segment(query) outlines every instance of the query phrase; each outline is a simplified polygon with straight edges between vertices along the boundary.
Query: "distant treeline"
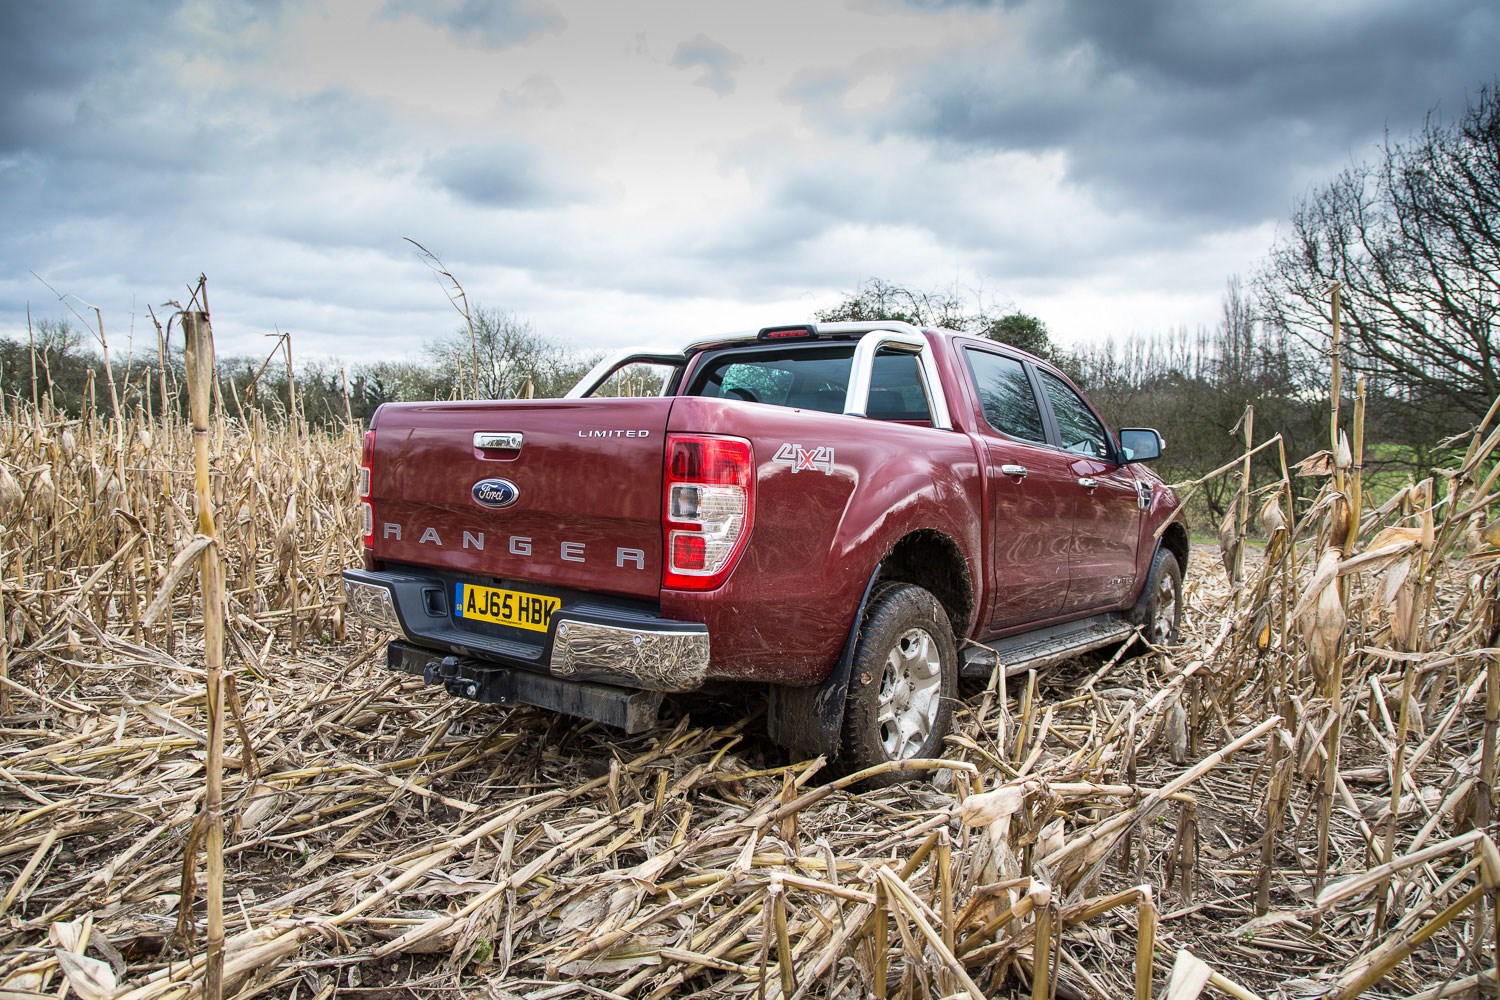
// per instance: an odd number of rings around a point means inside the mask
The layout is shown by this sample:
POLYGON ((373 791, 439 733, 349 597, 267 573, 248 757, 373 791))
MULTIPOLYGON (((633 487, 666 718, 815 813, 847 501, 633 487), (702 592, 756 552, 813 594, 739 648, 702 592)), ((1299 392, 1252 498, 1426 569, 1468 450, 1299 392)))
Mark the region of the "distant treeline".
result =
MULTIPOLYGON (((227 414, 240 417, 254 410, 272 420, 285 420, 293 413, 312 427, 343 426, 350 419, 363 423, 384 402, 456 399, 560 396, 599 360, 598 352, 572 351, 534 332, 530 325, 507 314, 481 309, 474 314, 472 339, 467 324, 461 332, 428 345, 421 360, 364 362, 348 365, 325 358, 299 359, 290 340, 280 342, 268 357, 219 357, 219 393, 227 414)), ((33 323, 29 340, 0 339, 0 390, 9 399, 45 401, 60 414, 74 418, 90 413, 108 414, 112 405, 103 357, 81 325, 64 320, 41 319, 33 323)), ((111 369, 121 408, 158 415, 164 410, 187 413, 181 347, 168 342, 166 353, 113 361, 111 369)))
MULTIPOLYGON (((999 316, 973 306, 966 312, 955 292, 922 292, 872 279, 838 305, 813 317, 821 321, 890 318, 963 330, 1021 347, 1055 362, 1079 383, 1114 426, 1156 426, 1168 440, 1168 452, 1158 467, 1169 479, 1189 480, 1232 459, 1244 449, 1241 426, 1247 407, 1254 407, 1257 441, 1281 432, 1290 463, 1328 445, 1327 358, 1302 340, 1259 323, 1237 280, 1229 281, 1216 327, 1132 337, 1066 349, 1053 344, 1042 321, 1017 312, 999 316)), ((252 410, 277 423, 295 414, 312 427, 343 428, 350 420, 363 424, 383 402, 478 398, 554 397, 563 395, 598 359, 549 340, 511 316, 480 309, 471 340, 467 326, 426 348, 424 359, 347 365, 325 359, 287 360, 284 344, 267 358, 221 357, 219 393, 227 415, 242 418, 252 410)), ((112 404, 102 358, 77 325, 43 319, 34 324, 32 341, 0 340, 0 388, 12 402, 37 398, 62 416, 108 415, 112 404)), ((1414 399, 1412 390, 1377 381, 1366 385, 1371 468, 1419 472, 1434 462, 1433 442, 1470 424, 1466 408, 1437 399, 1414 399)), ((186 398, 179 351, 168 349, 165 370, 157 357, 114 361, 113 378, 122 410, 160 416, 164 408, 185 417, 186 398)), ((1223 477, 1203 485, 1195 521, 1221 516, 1234 496, 1235 480, 1223 477)), ((1263 474, 1278 474, 1280 453, 1273 449, 1258 456, 1263 474)), ((656 385, 612 387, 616 392, 654 393, 656 385)), ((1351 406, 1355 382, 1346 383, 1351 406)))
MULTIPOLYGON (((1190 482, 1236 458, 1245 450, 1244 424, 1252 408, 1255 443, 1281 433, 1289 465, 1329 446, 1328 345, 1266 321, 1236 277, 1227 283, 1216 325, 1066 347, 1053 344, 1044 322, 1023 313, 998 314, 954 289, 924 292, 872 278, 838 305, 815 315, 819 321, 899 319, 919 325, 956 329, 1019 347, 1057 364, 1090 396, 1112 427, 1145 426, 1161 430, 1169 447, 1156 467, 1169 481, 1190 482)), ((1368 450, 1365 463, 1370 483, 1396 486, 1414 473, 1419 479, 1445 454, 1436 442, 1473 425, 1474 417, 1464 400, 1430 391, 1429 385, 1405 383, 1390 373, 1357 368, 1364 377, 1368 450)), ((1239 485, 1238 477, 1225 476, 1205 482, 1194 494, 1190 515, 1196 529, 1210 528, 1227 510, 1239 485)), ((1258 483, 1280 476, 1282 449, 1270 448, 1256 456, 1258 483)), ((1351 414, 1359 382, 1353 376, 1344 380, 1342 409, 1351 414)), ((1346 347, 1344 363, 1352 366, 1358 359, 1346 347)), ((1308 493, 1321 481, 1307 480, 1308 493)))

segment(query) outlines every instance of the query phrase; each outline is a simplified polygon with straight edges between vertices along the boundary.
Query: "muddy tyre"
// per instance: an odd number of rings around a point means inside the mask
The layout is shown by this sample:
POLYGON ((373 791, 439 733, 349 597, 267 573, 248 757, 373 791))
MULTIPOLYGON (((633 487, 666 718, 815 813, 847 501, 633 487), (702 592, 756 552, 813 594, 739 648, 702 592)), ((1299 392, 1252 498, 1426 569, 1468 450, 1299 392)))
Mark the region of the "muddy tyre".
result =
MULTIPOLYGON (((878 589, 869 602, 855 648, 838 764, 844 772, 852 772, 889 761, 940 756, 950 729, 958 683, 956 647, 949 618, 940 603, 925 589, 909 584, 889 584, 878 589)), ((891 784, 904 776, 898 772, 870 780, 872 785, 891 784)))
POLYGON ((1166 548, 1160 548, 1154 557, 1148 579, 1141 618, 1142 636, 1152 644, 1159 647, 1176 643, 1180 638, 1183 602, 1182 597, 1182 572, 1175 555, 1166 548))

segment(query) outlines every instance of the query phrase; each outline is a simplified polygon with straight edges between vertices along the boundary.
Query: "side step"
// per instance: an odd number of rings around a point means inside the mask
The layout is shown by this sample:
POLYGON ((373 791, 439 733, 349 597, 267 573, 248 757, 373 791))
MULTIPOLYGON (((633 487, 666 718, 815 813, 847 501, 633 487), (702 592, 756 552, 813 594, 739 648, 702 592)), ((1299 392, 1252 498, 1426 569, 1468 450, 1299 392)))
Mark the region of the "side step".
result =
POLYGON ((970 645, 962 652, 961 674, 966 677, 988 678, 997 665, 1003 665, 1007 677, 1052 665, 1104 646, 1125 640, 1135 629, 1121 614, 1105 614, 1036 630, 992 641, 982 646, 970 645))

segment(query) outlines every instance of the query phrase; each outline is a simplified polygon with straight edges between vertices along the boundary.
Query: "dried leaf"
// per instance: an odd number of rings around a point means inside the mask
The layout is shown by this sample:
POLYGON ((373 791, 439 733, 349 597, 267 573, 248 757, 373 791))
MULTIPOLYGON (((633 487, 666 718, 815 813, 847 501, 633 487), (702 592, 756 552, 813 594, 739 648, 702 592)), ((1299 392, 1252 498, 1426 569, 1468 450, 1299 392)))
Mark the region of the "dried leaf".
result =
POLYGON ((1400 562, 1387 576, 1384 589, 1383 602, 1390 623, 1393 639, 1399 649, 1408 650, 1413 649, 1413 614, 1416 602, 1418 581, 1410 572, 1412 562, 1408 559, 1400 562))
POLYGON ((115 976, 110 966, 105 962, 65 950, 59 949, 55 952, 59 964, 73 990, 84 1000, 112 1000, 117 987, 115 976))
POLYGON ((1385 568, 1382 588, 1381 603, 1388 613, 1392 613, 1400 591, 1410 578, 1411 562, 1410 558, 1397 559, 1385 568))
POLYGON ((1347 625, 1347 615, 1343 607, 1338 588, 1334 583, 1340 558, 1338 550, 1331 548, 1324 552, 1311 585, 1299 605, 1298 621, 1308 648, 1309 659, 1315 678, 1321 683, 1331 674, 1338 654, 1338 646, 1347 625))
POLYGON ((1060 816, 1043 826, 1039 833, 1035 853, 1039 857, 1045 857, 1062 848, 1064 841, 1064 818, 1060 816))
POLYGON ((51 473, 51 466, 47 465, 42 467, 31 485, 31 499, 33 507, 38 511, 51 509, 54 505, 56 500, 56 488, 51 473))
POLYGON ((1299 476, 1331 476, 1334 471, 1333 454, 1327 450, 1322 450, 1311 455, 1296 464, 1294 468, 1299 476))
POLYGON ((1341 494, 1336 494, 1330 507, 1329 518, 1329 545, 1342 551, 1349 539, 1349 532, 1352 513, 1348 499, 1341 494))
POLYGON ((1377 535, 1364 552, 1342 561, 1339 567, 1339 575, 1344 576, 1357 570, 1364 571, 1385 572, 1397 561, 1405 557, 1420 545, 1420 528, 1388 528, 1377 535))
MULTIPOLYGON (((16 1000, 40 1000, 50 995, 40 993, 45 982, 42 972, 22 971, 0 981, 0 997, 7 993, 15 994, 16 1000)), ((47 973, 50 977, 50 968, 47 973)))
POLYGON ((1257 522, 1262 530, 1268 538, 1277 532, 1285 529, 1287 525, 1286 517, 1280 502, 1280 496, 1279 492, 1268 497, 1258 513, 1257 522))
POLYGON ((988 827, 1018 811, 1024 803, 1025 786, 1014 782, 986 792, 971 795, 958 806, 959 816, 964 825, 972 827, 988 827))
POLYGON ((1189 747, 1189 737, 1186 712, 1178 699, 1174 699, 1169 707, 1166 722, 1166 732, 1171 758, 1174 764, 1182 765, 1187 762, 1189 747))
POLYGON ((205 535, 195 535, 174 557, 158 587, 156 594, 142 616, 141 621, 143 625, 151 625, 164 613, 170 604, 176 588, 183 578, 196 569, 198 557, 215 540, 205 535))
POLYGON ((671 853, 665 853, 652 856, 626 873, 626 877, 630 878, 645 886, 654 887, 661 874, 675 863, 675 855, 671 853))
POLYGON ((1303 593, 1291 616, 1294 621, 1301 621, 1308 613, 1320 597, 1324 588, 1337 578, 1342 555, 1335 549, 1328 549, 1322 555, 1312 579, 1303 593))
POLYGON ((1238 555, 1242 542, 1237 530, 1236 504, 1231 503, 1218 528, 1218 538, 1221 555, 1226 574, 1232 581, 1238 555))
MULTIPOLYGON (((415 929, 430 922, 450 919, 447 914, 425 909, 398 912, 390 919, 371 922, 369 929, 371 934, 378 939, 389 941, 398 940, 415 929)), ((435 954, 451 952, 461 929, 455 924, 416 938, 395 952, 399 954, 435 954)))
POLYGON ((296 497, 293 493, 288 499, 283 518, 275 533, 275 547, 277 562, 277 575, 279 579, 286 580, 297 555, 297 506, 296 497))
POLYGON ((1202 993, 1212 974, 1212 969, 1205 963, 1184 949, 1179 949, 1172 968, 1165 1000, 1196 1000, 1202 993))
POLYGON ((559 932, 600 934, 619 926, 634 915, 645 896, 645 890, 639 885, 628 883, 616 886, 608 893, 596 892, 576 898, 563 906, 558 915, 560 920, 559 932))
POLYGON ((247 832, 255 832, 274 818, 279 818, 289 798, 288 794, 275 786, 260 781, 249 787, 237 815, 243 830, 247 832))
POLYGON ((1372 551, 1406 542, 1420 543, 1422 534, 1421 528, 1397 526, 1390 526, 1377 533, 1366 547, 1366 551, 1372 551))
POLYGON ((18 512, 24 500, 24 494, 16 480, 4 463, 0 463, 0 517, 9 522, 12 514, 18 512))
POLYGON ((71 952, 76 952, 80 950, 79 945, 83 938, 83 930, 86 917, 81 917, 72 921, 55 921, 49 925, 48 938, 56 948, 71 952))

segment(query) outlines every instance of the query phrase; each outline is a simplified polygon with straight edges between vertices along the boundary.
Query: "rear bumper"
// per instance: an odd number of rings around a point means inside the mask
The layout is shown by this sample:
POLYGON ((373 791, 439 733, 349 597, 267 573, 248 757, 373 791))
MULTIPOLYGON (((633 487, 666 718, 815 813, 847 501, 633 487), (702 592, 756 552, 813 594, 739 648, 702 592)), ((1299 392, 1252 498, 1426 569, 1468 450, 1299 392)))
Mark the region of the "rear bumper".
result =
POLYGON ((628 689, 589 682, 563 680, 529 670, 516 669, 441 653, 394 639, 387 644, 387 668, 420 677, 428 684, 441 684, 453 696, 487 704, 530 705, 615 726, 630 734, 642 733, 654 726, 663 696, 660 692, 628 689))
POLYGON ((710 647, 709 631, 701 624, 666 620, 637 605, 584 595, 565 595, 545 634, 521 635, 520 630, 496 628, 487 633, 456 625, 447 602, 452 580, 440 576, 395 570, 346 570, 343 575, 351 618, 399 631, 411 644, 485 666, 541 674, 562 682, 591 682, 655 692, 679 692, 700 688, 708 671, 710 647))

